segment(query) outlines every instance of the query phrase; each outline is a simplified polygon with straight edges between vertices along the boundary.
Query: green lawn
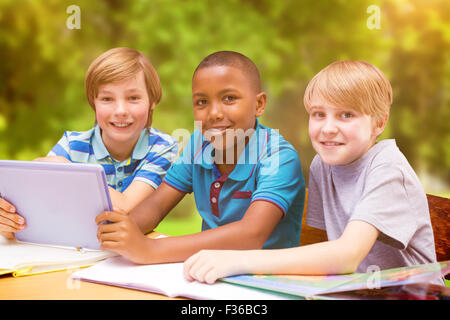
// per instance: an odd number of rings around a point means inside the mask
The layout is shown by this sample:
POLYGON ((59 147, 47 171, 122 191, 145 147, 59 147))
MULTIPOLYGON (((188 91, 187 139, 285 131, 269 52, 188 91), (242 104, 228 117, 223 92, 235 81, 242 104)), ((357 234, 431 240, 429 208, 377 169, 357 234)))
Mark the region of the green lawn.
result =
POLYGON ((426 193, 433 195, 442 197, 446 198, 450 198, 450 191, 444 192, 439 192, 427 191, 426 193))
POLYGON ((189 234, 196 233, 201 231, 201 222, 202 220, 198 212, 187 217, 179 218, 172 218, 168 217, 161 222, 155 230, 161 233, 173 236, 176 236, 189 234))

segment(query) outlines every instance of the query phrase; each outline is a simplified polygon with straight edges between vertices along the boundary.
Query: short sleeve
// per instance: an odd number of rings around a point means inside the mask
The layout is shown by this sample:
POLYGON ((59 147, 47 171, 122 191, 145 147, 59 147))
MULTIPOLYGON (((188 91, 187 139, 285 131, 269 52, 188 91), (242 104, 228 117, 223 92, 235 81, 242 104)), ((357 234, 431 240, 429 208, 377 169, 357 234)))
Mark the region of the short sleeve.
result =
POLYGON ((257 187, 252 197, 252 201, 261 200, 267 201, 272 203, 279 207, 285 215, 301 191, 304 194, 305 183, 299 158, 297 152, 293 149, 289 147, 284 147, 268 156, 263 159, 257 172, 257 187))
POLYGON ((143 160, 143 165, 136 171, 134 180, 138 181, 142 181, 147 183, 156 189, 161 183, 167 172, 176 158, 178 150, 178 146, 176 141, 173 141, 170 145, 166 147, 161 151, 157 153, 153 152, 149 152, 143 160))
POLYGON ((399 249, 405 249, 417 229, 416 223, 415 214, 411 209, 410 202, 404 184, 404 176, 400 168, 390 165, 382 165, 372 169, 367 178, 364 193, 361 199, 356 205, 350 220, 360 220, 369 223, 379 230, 381 234, 378 239, 383 242, 399 249))
POLYGON ((60 156, 72 161, 71 157, 70 156, 70 150, 69 143, 68 132, 66 131, 61 138, 57 143, 51 150, 47 155, 48 156, 60 156))
POLYGON ((319 160, 316 155, 310 167, 309 177, 308 184, 307 207, 306 216, 306 224, 312 227, 324 230, 326 230, 325 220, 324 219, 323 202, 317 178, 318 171, 317 168, 318 166, 317 161, 319 160))

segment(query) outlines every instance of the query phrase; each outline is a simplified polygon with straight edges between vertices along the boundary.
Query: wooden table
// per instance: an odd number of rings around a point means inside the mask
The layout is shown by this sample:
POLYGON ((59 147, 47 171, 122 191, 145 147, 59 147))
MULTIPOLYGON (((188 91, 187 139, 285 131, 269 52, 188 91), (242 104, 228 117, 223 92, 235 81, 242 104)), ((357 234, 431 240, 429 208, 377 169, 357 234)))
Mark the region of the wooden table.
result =
MULTIPOLYGON (((10 274, 0 276, 0 300, 48 300, 81 299, 89 300, 94 299, 101 300, 105 299, 110 300, 118 299, 123 300, 150 300, 173 299, 166 296, 147 292, 124 288, 75 280, 70 279, 70 275, 77 269, 53 272, 20 277, 14 277, 10 274)), ((161 234, 154 232, 147 236, 153 238, 161 234)))
POLYGON ((0 300, 40 300, 83 299, 87 300, 96 299, 104 299, 111 300, 118 299, 122 300, 137 299, 153 300, 170 299, 162 295, 141 291, 81 281, 70 280, 71 271, 61 271, 43 274, 20 277, 15 278, 8 275, 0 276, 0 300))

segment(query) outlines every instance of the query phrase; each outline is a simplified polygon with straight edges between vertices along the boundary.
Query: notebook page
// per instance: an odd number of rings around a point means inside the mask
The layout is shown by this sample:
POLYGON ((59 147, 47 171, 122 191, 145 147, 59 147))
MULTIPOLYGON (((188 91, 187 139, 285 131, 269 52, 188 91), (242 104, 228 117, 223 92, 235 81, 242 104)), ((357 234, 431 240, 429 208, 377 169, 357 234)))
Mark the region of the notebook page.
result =
POLYGON ((94 282, 114 285, 147 291, 161 293, 171 297, 179 296, 188 297, 196 299, 205 299, 226 300, 239 299, 254 300, 287 299, 286 295, 271 293, 230 284, 218 282, 212 285, 205 284, 197 282, 188 282, 183 275, 183 263, 178 263, 147 265, 137 265, 121 257, 110 258, 91 267, 78 271, 71 275, 71 278, 94 282))

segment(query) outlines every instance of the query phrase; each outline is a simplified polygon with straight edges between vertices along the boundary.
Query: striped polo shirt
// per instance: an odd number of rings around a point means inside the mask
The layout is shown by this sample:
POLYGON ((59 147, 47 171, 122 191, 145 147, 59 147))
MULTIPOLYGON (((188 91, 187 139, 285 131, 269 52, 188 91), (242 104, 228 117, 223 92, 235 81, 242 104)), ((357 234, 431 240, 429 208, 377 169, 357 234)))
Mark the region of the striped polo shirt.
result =
POLYGON ((251 136, 235 167, 229 174, 221 175, 214 161, 214 147, 206 141, 200 131, 196 130, 180 156, 170 168, 164 180, 166 184, 180 191, 188 193, 193 192, 197 209, 202 218, 202 231, 225 225, 242 219, 249 207, 253 201, 266 201, 280 208, 284 215, 265 243, 263 248, 281 248, 298 246, 300 238, 300 228, 305 196, 305 183, 299 158, 295 149, 276 130, 263 126, 257 121, 256 130, 251 136))
POLYGON ((176 140, 171 136, 153 128, 146 128, 141 131, 140 136, 133 150, 130 158, 122 162, 113 159, 106 148, 101 137, 100 127, 98 125, 87 131, 78 132, 72 131, 66 131, 62 137, 47 155, 50 156, 61 156, 75 163, 94 163, 102 165, 106 174, 108 185, 122 193, 134 180, 146 182, 155 189, 159 186, 167 171, 176 157, 178 152, 178 146, 176 140))

